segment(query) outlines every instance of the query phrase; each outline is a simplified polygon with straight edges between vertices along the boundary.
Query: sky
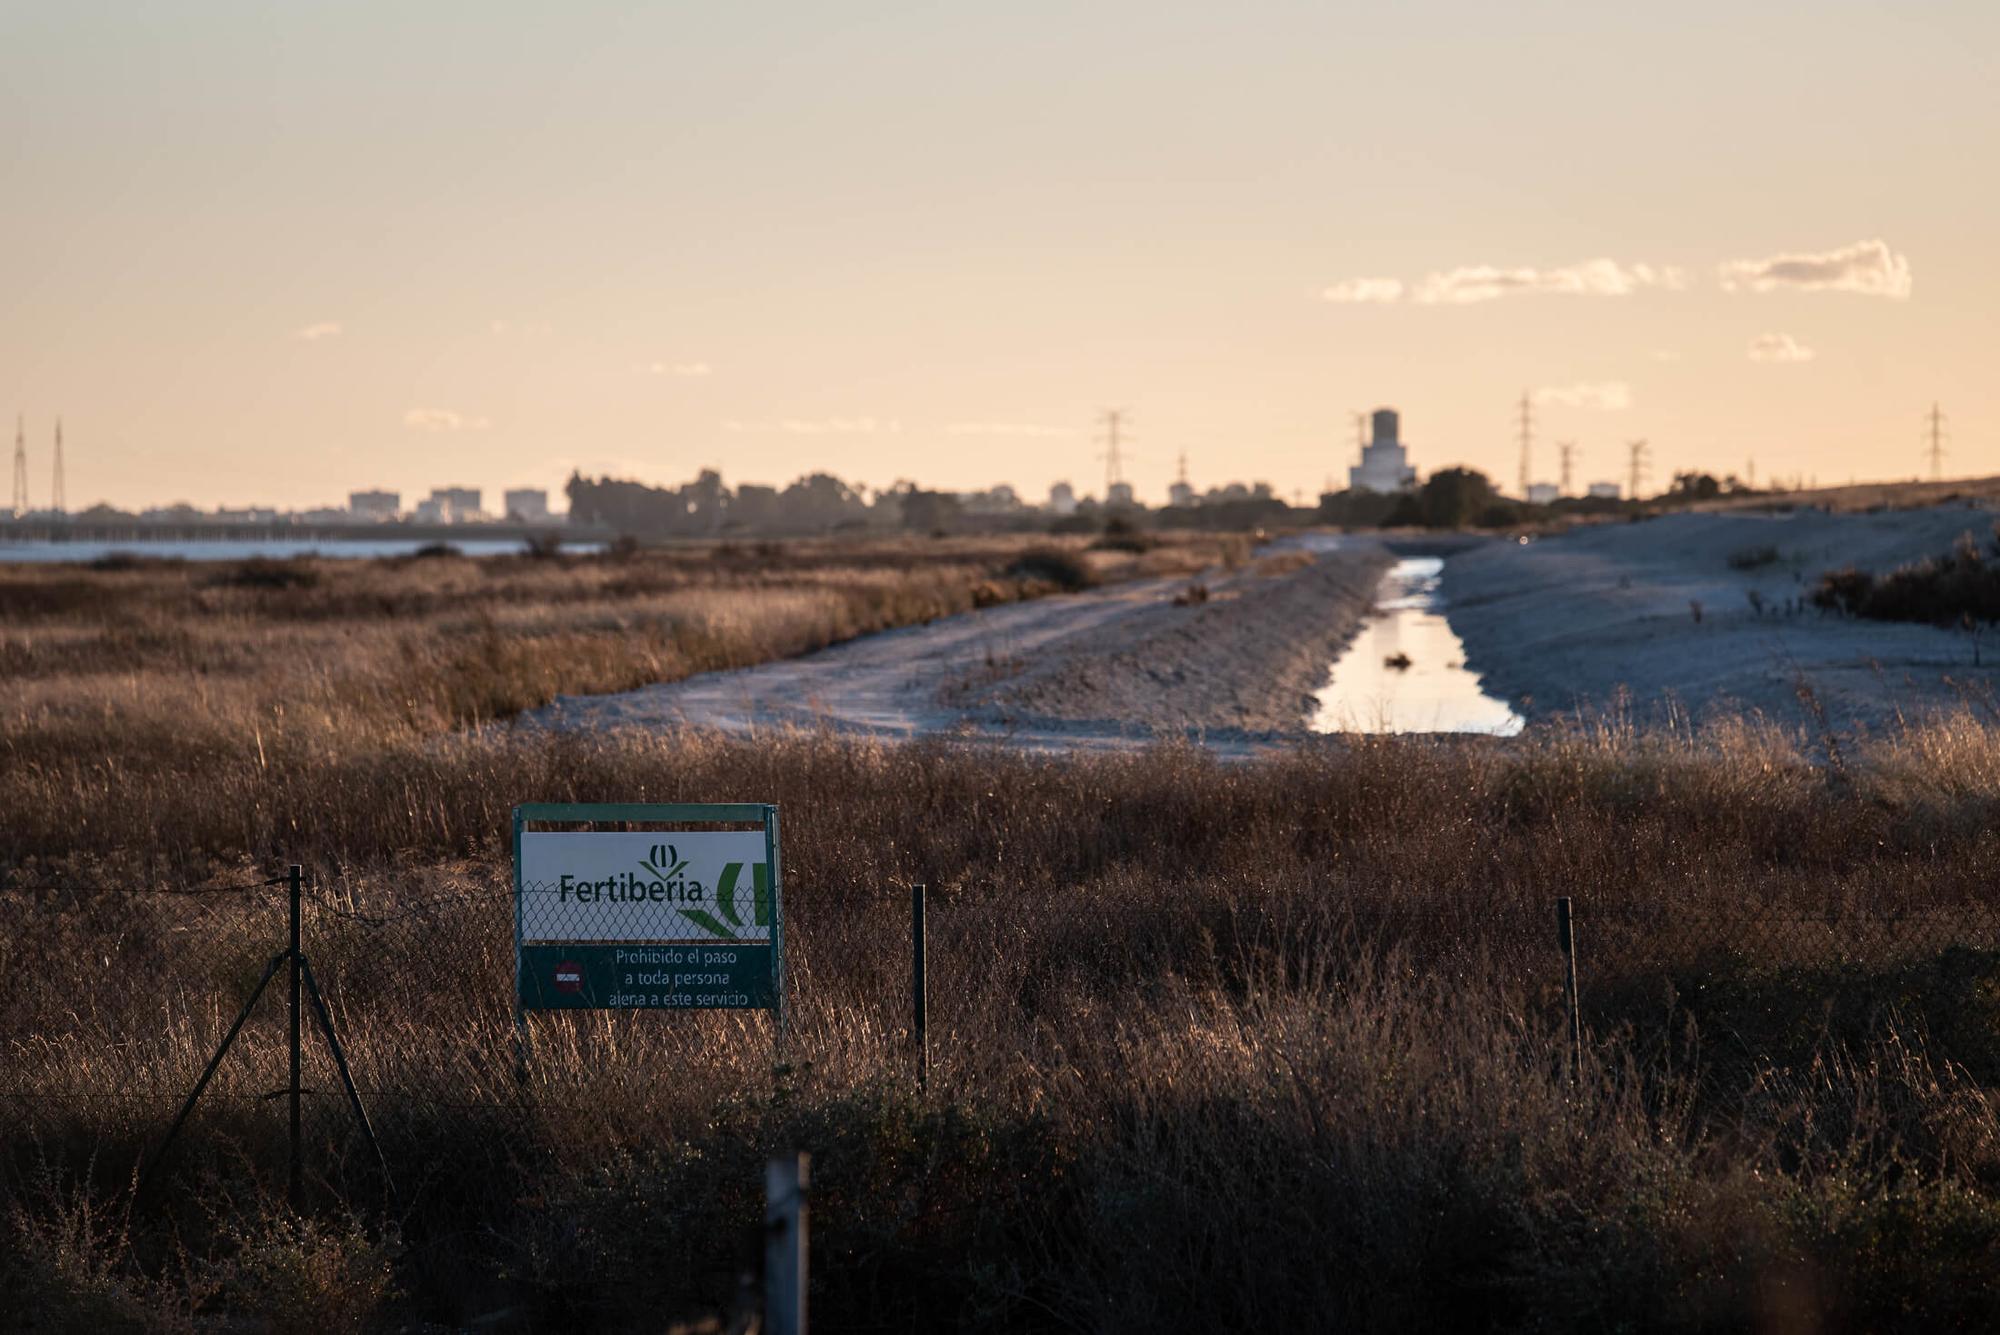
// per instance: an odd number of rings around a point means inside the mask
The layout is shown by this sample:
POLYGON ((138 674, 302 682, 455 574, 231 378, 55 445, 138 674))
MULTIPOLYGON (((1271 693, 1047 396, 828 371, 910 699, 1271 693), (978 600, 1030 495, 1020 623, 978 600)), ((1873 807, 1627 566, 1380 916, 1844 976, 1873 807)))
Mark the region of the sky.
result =
POLYGON ((731 482, 783 483, 814 469, 873 485, 1104 489, 1094 417, 1111 406, 1130 414, 1129 480, 1157 501, 1180 464, 1199 488, 1238 478, 1312 496, 1355 461, 1353 412, 1393 404, 1419 469, 1468 464, 1515 483, 1519 398, 1536 400, 1535 479, 1556 479, 1556 441, 1577 443, 1576 483, 1625 477, 1626 441, 1650 441, 1655 484, 1683 468, 1833 482, 1927 474, 1923 416, 1936 401, 1948 416, 1947 475, 2000 473, 2000 6, 1984 0, 1685 3, 1103 3, 483 4, 0 3, 0 407, 25 415, 34 504, 46 503, 53 419, 63 419, 70 504, 336 504, 357 487, 560 485, 572 470, 675 483, 713 466, 731 482))

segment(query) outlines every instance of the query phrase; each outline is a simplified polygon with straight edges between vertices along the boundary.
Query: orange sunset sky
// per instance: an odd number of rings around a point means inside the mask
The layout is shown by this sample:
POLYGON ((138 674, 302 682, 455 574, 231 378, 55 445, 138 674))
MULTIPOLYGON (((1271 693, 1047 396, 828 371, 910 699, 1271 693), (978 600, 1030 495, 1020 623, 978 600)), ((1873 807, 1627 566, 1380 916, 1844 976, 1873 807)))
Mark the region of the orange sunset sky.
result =
POLYGON ((334 503, 361 486, 559 485, 572 468, 676 483, 711 465, 732 481, 784 482, 813 468, 872 484, 1102 488, 1090 418, 1111 404, 1134 416, 1133 482, 1157 501, 1184 451, 1197 486, 1238 478, 1314 494, 1352 461, 1352 410, 1396 404, 1420 469, 1465 462, 1514 483, 1513 401, 1535 390, 1544 432, 1537 476, 1554 478, 1556 439, 1580 443, 1580 481, 1623 477, 1623 441, 1651 438, 1657 482, 1683 468, 1819 478, 1915 476, 1923 415, 1936 399, 1951 417, 1950 474, 2000 472, 2000 4, 1890 3, 1194 4, 253 4, 175 3, 1 7, 0 410, 25 413, 39 505, 54 415, 66 423, 70 505, 334 503))

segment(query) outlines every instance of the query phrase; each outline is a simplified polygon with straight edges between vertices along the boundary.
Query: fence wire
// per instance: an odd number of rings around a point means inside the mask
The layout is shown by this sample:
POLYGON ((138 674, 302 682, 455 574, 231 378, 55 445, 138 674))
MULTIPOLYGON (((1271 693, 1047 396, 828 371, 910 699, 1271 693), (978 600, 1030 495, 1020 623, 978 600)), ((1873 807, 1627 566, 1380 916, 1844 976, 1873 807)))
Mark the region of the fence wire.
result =
MULTIPOLYGON (((690 1073, 719 1065, 756 1066, 805 1054, 901 1068, 912 1042, 914 973, 907 888, 828 903, 794 890, 785 906, 785 1022, 757 1009, 620 1013, 592 1008, 531 1013, 524 1045, 516 1028, 516 906, 513 888, 478 871, 414 886, 391 879, 310 886, 302 898, 301 943, 384 1156, 407 1174, 444 1130, 504 1158, 559 1121, 567 1154, 620 1144, 622 1124, 688 1088, 690 1073)), ((1441 994, 1559 1023, 1567 1003, 1554 904, 1519 899, 1482 904, 1339 900, 1302 908, 1300 896, 1042 897, 1027 907, 1005 886, 957 885, 929 896, 926 918, 927 1038, 936 1080, 951 1081, 955 1068, 1001 1059, 1073 1068, 1096 1059, 1074 1036, 1098 1028, 1113 1046, 1149 1015, 1172 1017, 1255 996, 1381 985, 1387 976, 1433 980, 1441 994)), ((144 1159, 289 938, 285 878, 181 887, 46 882, 0 886, 0 1120, 11 1143, 144 1159)), ((2000 901, 1978 900, 1921 907, 1596 904, 1578 895, 1573 908, 1579 1009, 1593 1034, 1669 1013, 1728 1015, 1733 1039, 1758 1058, 1781 1059, 1839 1023, 1892 1014, 1916 995, 2000 996, 2000 901)), ((278 1180, 288 1155, 290 968, 280 963, 189 1121, 179 1173, 222 1146, 278 1180)), ((340 1199, 372 1199, 392 1185, 358 1124, 308 996, 301 1000, 300 1130, 311 1188, 340 1199)), ((731 911, 751 925, 770 905, 747 892, 731 911)))

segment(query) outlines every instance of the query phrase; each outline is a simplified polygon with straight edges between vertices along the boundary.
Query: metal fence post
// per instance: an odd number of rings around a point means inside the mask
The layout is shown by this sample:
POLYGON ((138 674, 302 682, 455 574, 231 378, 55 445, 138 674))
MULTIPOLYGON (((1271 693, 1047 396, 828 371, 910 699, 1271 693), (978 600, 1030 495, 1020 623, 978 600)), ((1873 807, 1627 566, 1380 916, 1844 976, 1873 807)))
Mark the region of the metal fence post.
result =
POLYGON ((807 1220, 806 1195, 809 1185, 809 1156, 803 1152, 770 1160, 766 1169, 765 1256, 765 1330, 772 1335, 807 1335, 807 1220))
POLYGON ((920 1089, 927 1090, 929 1062, 926 1030, 927 1016, 926 887, 922 884, 912 885, 911 897, 913 1027, 917 1056, 920 1089))
POLYGON ((1570 1037, 1571 1060, 1570 1075, 1573 1084, 1580 1078, 1582 1051, 1580 1013, 1576 964, 1572 898, 1564 895, 1556 900, 1558 934, 1564 962, 1564 993, 1570 1037))
POLYGON ((289 1111, 288 1166, 289 1203, 293 1211, 298 1212, 302 1206, 301 1084, 301 995, 302 973, 301 928, 302 867, 294 863, 288 870, 290 908, 289 931, 289 1111))

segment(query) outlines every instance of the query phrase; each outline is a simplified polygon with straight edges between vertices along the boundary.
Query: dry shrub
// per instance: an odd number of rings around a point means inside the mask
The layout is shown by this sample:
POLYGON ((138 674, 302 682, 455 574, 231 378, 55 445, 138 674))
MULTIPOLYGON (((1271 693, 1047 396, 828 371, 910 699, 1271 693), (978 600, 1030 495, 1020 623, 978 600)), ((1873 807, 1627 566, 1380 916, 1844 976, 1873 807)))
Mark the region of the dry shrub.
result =
POLYGON ((161 594, 113 666, 110 614, 52 611, 6 634, 22 670, 0 736, 0 1201, 15 1229, 6 1283, 59 1329, 208 1318, 462 1326, 504 1308, 537 1328, 647 1329, 730 1305, 768 1153, 814 1152, 815 1314, 825 1326, 998 1329, 1511 1329, 1982 1328, 1996 1311, 2000 946, 1991 872, 2000 856, 2000 729, 1968 710, 1855 741, 1835 772, 1798 735, 1756 720, 1644 732, 1617 715, 1504 742, 1356 737, 1236 765, 1191 745, 1059 760, 939 741, 889 748, 816 735, 556 735, 499 724, 445 731, 547 691, 776 651, 971 596, 1002 558, 945 547, 955 574, 737 552, 711 582, 676 555, 571 563, 432 561, 281 592, 203 587, 182 571, 107 572, 161 594), (539 1016, 517 1077, 506 835, 520 800, 776 800, 784 827, 790 1013, 782 1049, 766 1016, 741 1014, 539 1016), (283 903, 268 890, 184 897, 137 890, 258 877, 293 859, 313 868, 305 937, 381 1139, 386 1176, 344 1118, 325 1053, 308 1043, 308 1220, 280 1211, 286 1041, 276 994, 252 1016, 152 1197, 122 1222, 131 1178, 284 934, 283 903), (910 1079, 908 882, 930 885, 932 1085, 910 1079), (1550 906, 1576 898, 1588 1041, 1572 1084, 1550 906), (313 652, 242 659, 297 637, 313 652))

